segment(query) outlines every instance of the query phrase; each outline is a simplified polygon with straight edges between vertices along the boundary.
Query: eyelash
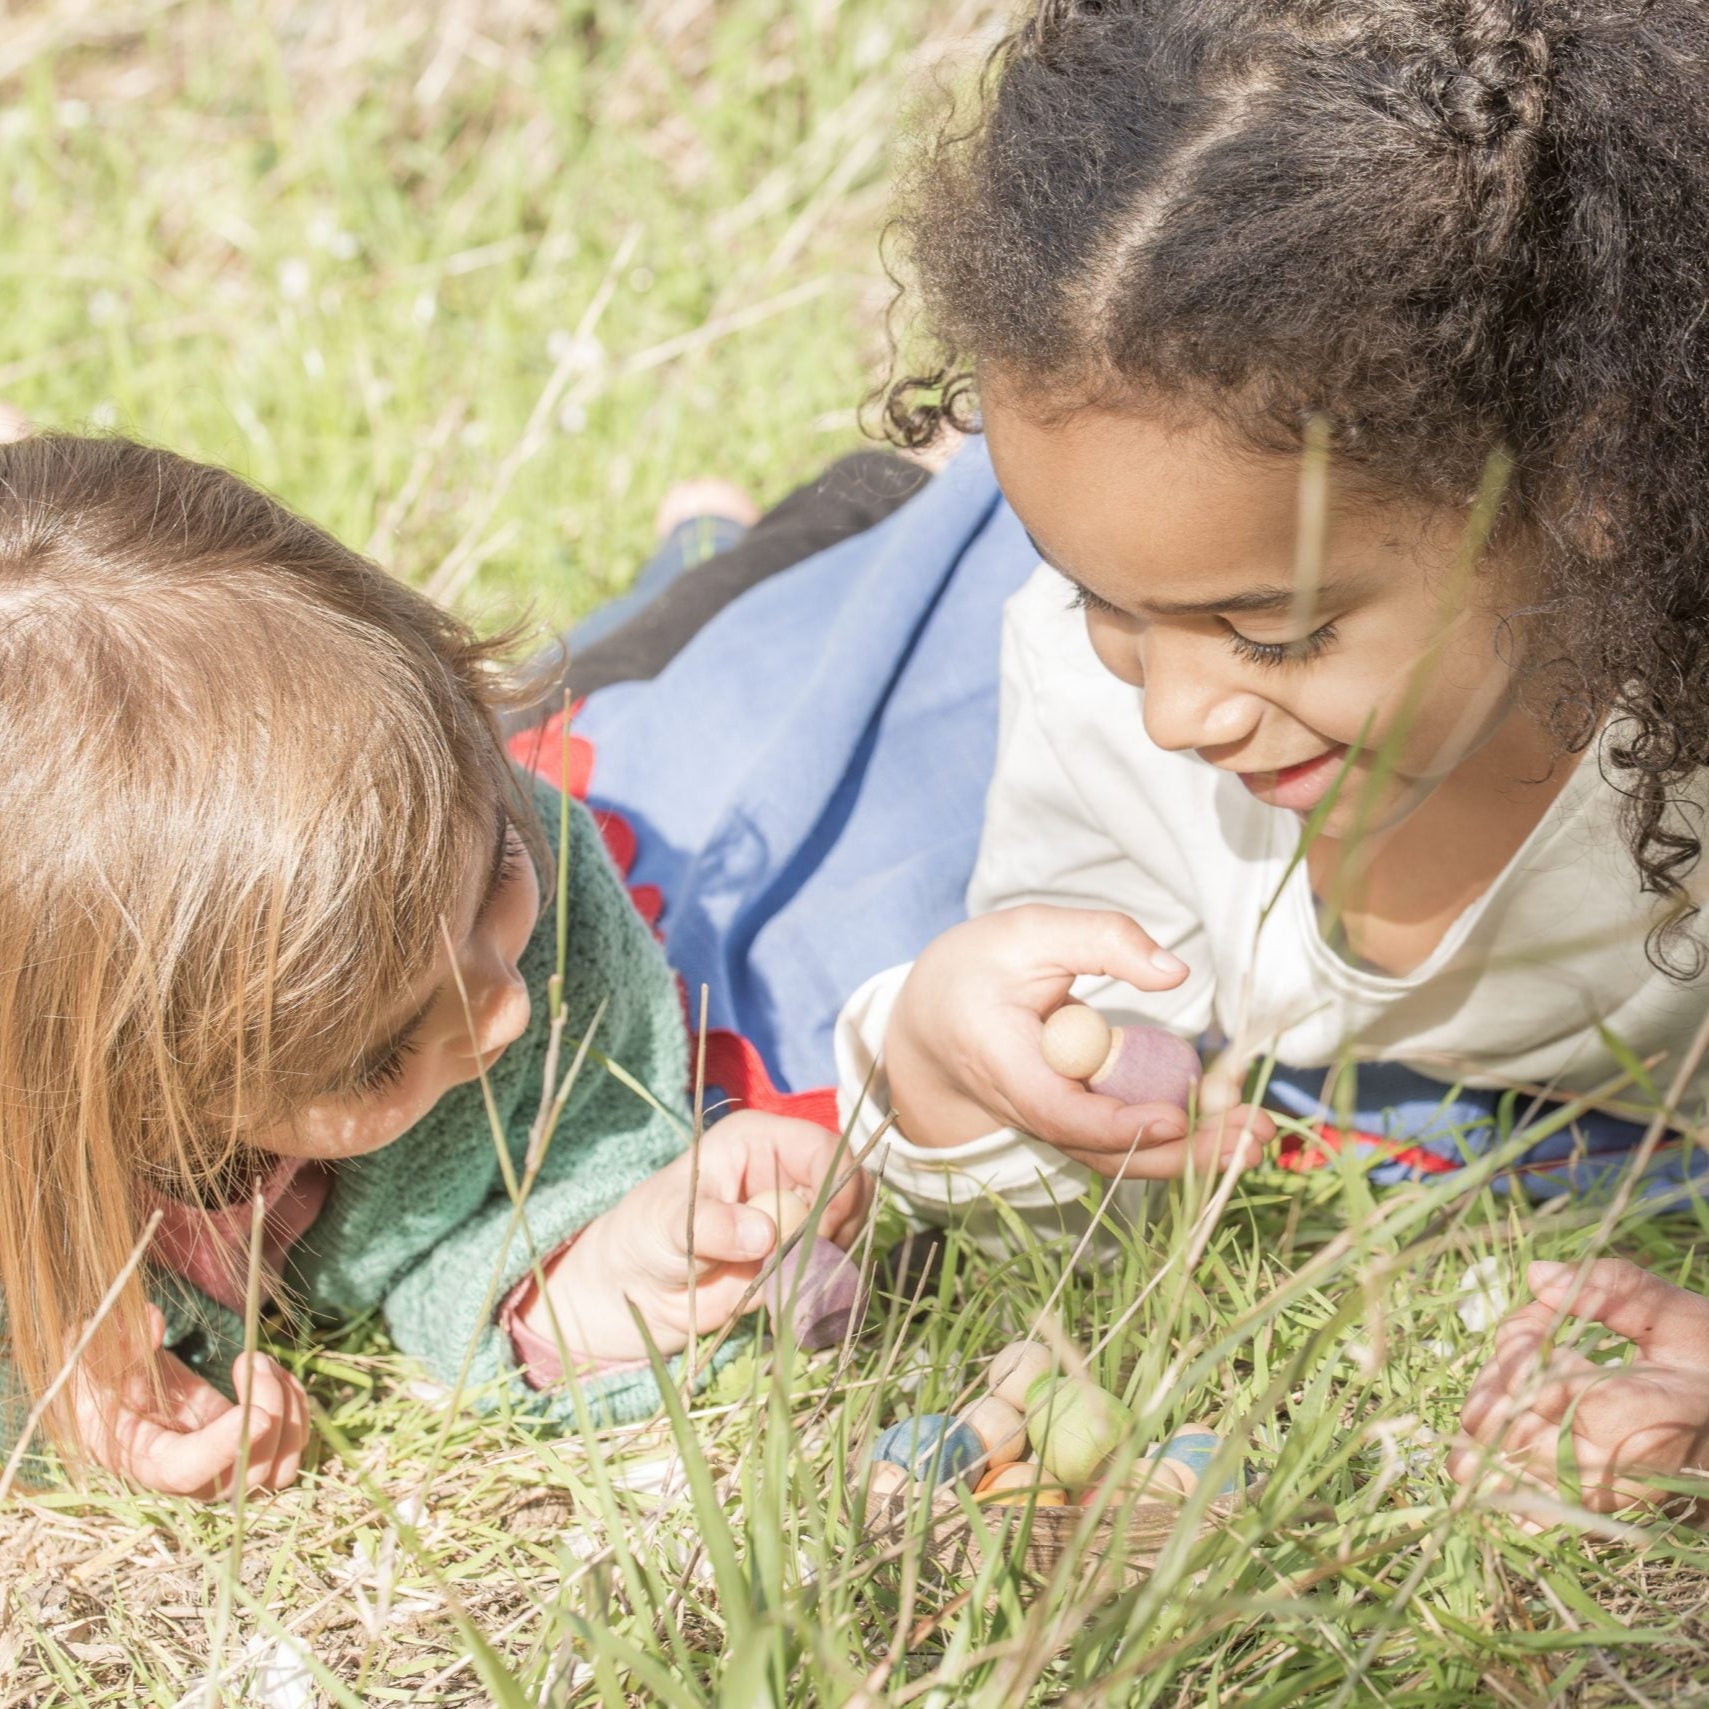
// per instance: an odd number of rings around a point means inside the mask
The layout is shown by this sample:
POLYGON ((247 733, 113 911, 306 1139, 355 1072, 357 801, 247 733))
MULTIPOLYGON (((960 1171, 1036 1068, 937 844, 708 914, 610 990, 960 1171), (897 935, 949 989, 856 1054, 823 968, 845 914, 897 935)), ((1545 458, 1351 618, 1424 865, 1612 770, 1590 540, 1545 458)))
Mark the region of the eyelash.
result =
POLYGON ((1253 663, 1269 667, 1278 667, 1289 664, 1309 663, 1328 649, 1336 639, 1336 625, 1331 621, 1303 638, 1285 643, 1260 642, 1229 628, 1228 636, 1231 647, 1236 655, 1253 663))
MULTIPOLYGON (((405 1040, 385 1058, 371 1066, 352 1083, 351 1091, 359 1096, 394 1087, 401 1081, 407 1064, 418 1048, 414 1040, 405 1040)), ((525 852, 513 826, 508 826, 502 856, 493 887, 485 906, 516 877, 525 852)))
POLYGON ((369 1094, 394 1087, 401 1081, 407 1064, 419 1046, 412 1040, 405 1040, 384 1058, 369 1068, 353 1083, 352 1091, 357 1094, 369 1094))
POLYGON ((487 899, 486 906, 514 879, 518 872, 525 853, 521 840, 513 824, 507 824, 501 859, 491 891, 487 899))
MULTIPOLYGON (((1308 663, 1320 656, 1333 644, 1337 634, 1336 625, 1331 621, 1305 637, 1286 643, 1263 642, 1241 634, 1223 619, 1230 646, 1237 656, 1251 663, 1273 668, 1289 664, 1308 663)), ((1072 597, 1072 608, 1121 615, 1119 609, 1084 587, 1077 587, 1072 597)))

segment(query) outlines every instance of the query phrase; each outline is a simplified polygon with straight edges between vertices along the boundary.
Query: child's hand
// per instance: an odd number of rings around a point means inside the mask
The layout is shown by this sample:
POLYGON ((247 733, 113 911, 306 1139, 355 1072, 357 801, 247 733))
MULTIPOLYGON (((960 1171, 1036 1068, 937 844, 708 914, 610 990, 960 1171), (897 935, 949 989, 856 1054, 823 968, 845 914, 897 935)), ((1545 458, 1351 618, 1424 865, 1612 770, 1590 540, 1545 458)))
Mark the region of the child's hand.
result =
POLYGON ((1119 913, 1029 905, 985 915, 956 926, 935 940, 914 965, 892 1013, 883 1047, 891 1102, 907 1139, 925 1147, 954 1147, 1003 1125, 1019 1128, 1105 1176, 1165 1178, 1183 1175, 1190 1159, 1202 1170, 1226 1165, 1238 1151, 1250 1163, 1275 1133, 1264 1112, 1243 1107, 1202 1114, 1198 1130, 1188 1133, 1186 1112, 1164 1102, 1130 1107, 1055 1074, 1042 1056, 1043 1020, 1066 999, 1076 976, 1106 974, 1142 990, 1169 990, 1189 971, 1131 919, 1119 913))
MULTIPOLYGON (((742 1201, 771 1188, 795 1189, 810 1203, 828 1174, 848 1172, 852 1162, 837 1135, 808 1121, 739 1110, 710 1127, 702 1137, 693 1213, 694 1262, 688 1256, 691 1158, 685 1154, 634 1188, 548 1265, 543 1289, 522 1310, 523 1321, 534 1333, 551 1340, 553 1310, 570 1353, 597 1359, 644 1358, 646 1348, 627 1304, 633 1301, 661 1353, 672 1354, 687 1345, 692 1293, 695 1331, 714 1329, 725 1323, 778 1244, 773 1219, 742 1201)), ((870 1183, 858 1168, 826 1206, 817 1232, 846 1245, 860 1226, 870 1199, 870 1183)))
POLYGON ((1535 1301, 1510 1315, 1497 1331, 1496 1354, 1473 1384, 1462 1414, 1462 1431, 1448 1462, 1451 1475, 1464 1484, 1495 1471, 1551 1490, 1558 1486, 1562 1431, 1569 1432, 1582 1503, 1592 1511, 1610 1512, 1636 1501, 1661 1499, 1663 1493, 1644 1485, 1644 1473, 1668 1475, 1709 1462, 1709 1301, 1623 1259, 1595 1261, 1573 1297, 1574 1264, 1533 1263, 1527 1276, 1535 1301), (1545 1339, 1558 1311, 1572 1297, 1571 1316, 1597 1323, 1636 1343, 1637 1359, 1627 1366, 1600 1366, 1571 1349, 1546 1350, 1545 1339))
MULTIPOLYGON (((207 1500, 231 1493, 239 1455, 244 1409, 226 1398, 172 1354, 161 1350, 166 1326, 158 1307, 148 1306, 152 1343, 150 1352, 126 1365, 115 1388, 100 1387, 81 1373, 73 1379, 74 1415, 85 1450, 96 1462, 141 1487, 161 1493, 207 1500), (160 1393, 157 1398, 149 1374, 150 1362, 159 1370, 160 1393)), ((310 1434, 308 1400, 300 1382, 270 1358, 257 1354, 252 1362, 240 1355, 231 1370, 240 1399, 249 1392, 247 1489, 280 1489, 295 1481, 310 1434)))

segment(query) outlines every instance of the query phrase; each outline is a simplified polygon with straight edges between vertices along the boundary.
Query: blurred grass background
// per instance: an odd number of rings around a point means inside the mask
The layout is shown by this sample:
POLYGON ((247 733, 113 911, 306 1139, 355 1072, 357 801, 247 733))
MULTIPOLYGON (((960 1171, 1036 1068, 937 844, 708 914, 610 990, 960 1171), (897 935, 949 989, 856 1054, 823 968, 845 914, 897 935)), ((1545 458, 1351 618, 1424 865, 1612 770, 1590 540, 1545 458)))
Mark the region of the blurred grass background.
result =
POLYGON ((0 7, 0 395, 46 425, 114 427, 241 470, 345 538, 481 618, 532 610, 557 626, 624 587, 650 546, 652 510, 674 477, 720 473, 769 502, 857 440, 856 408, 883 366, 889 289, 877 254, 891 154, 909 98, 931 64, 970 62, 1003 8, 974 0, 724 0, 229 0, 48 0, 0 7))

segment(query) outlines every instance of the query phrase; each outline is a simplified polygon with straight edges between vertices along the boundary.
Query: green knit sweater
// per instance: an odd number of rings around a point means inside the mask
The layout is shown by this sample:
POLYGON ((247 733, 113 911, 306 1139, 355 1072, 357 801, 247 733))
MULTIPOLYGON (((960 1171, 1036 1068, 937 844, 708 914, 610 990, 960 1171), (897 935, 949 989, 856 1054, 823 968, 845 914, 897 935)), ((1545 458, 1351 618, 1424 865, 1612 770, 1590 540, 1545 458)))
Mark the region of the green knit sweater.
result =
MULTIPOLYGON (((522 1380, 508 1337, 495 1322, 497 1306, 532 1266, 683 1149, 687 1127, 688 1046, 680 995, 659 946, 629 900, 588 811, 572 801, 568 891, 567 1034, 580 1039, 604 1002, 593 1046, 657 1099, 651 1103, 590 1057, 575 1085, 508 1250, 504 1238, 513 1213, 478 1081, 453 1089, 415 1126, 383 1150, 339 1163, 323 1211, 289 1252, 284 1280, 316 1321, 335 1324, 379 1306, 399 1349, 419 1359, 440 1382, 454 1383, 473 1347, 467 1384, 504 1397, 522 1411, 568 1423, 576 1417, 567 1391, 534 1391, 522 1380)), ((489 1070, 488 1083, 518 1179, 541 1094, 548 1031, 547 984, 555 968, 555 911, 549 897, 520 964, 533 1000, 529 1028, 489 1070)), ((151 1290, 167 1315, 169 1347, 228 1393, 229 1367, 242 1345, 242 1326, 234 1314, 179 1278, 158 1274, 151 1290)), ((605 1375, 582 1385, 597 1420, 618 1423, 651 1413, 660 1397, 645 1369, 605 1375)), ((23 1403, 0 1360, 0 1463, 21 1424, 23 1403)), ((537 782, 534 797, 555 858, 561 798, 537 782)), ((566 1042, 559 1075, 574 1054, 566 1042)))

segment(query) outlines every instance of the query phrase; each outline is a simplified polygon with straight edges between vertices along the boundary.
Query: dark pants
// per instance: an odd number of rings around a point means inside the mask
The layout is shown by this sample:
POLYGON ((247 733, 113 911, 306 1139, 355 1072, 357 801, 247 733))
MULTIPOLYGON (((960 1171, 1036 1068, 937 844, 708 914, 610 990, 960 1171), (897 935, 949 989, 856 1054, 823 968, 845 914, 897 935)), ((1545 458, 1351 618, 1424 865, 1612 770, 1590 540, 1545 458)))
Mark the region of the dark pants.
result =
POLYGON ((918 491, 931 476, 921 466, 888 452, 864 451, 845 456, 812 481, 796 489, 757 522, 734 546, 671 577, 654 599, 615 628, 604 628, 589 645, 578 645, 575 631, 565 638, 565 663, 530 705, 506 717, 507 734, 530 727, 561 707, 566 688, 578 699, 614 683, 656 677, 710 619, 749 588, 819 552, 878 524, 918 491))

